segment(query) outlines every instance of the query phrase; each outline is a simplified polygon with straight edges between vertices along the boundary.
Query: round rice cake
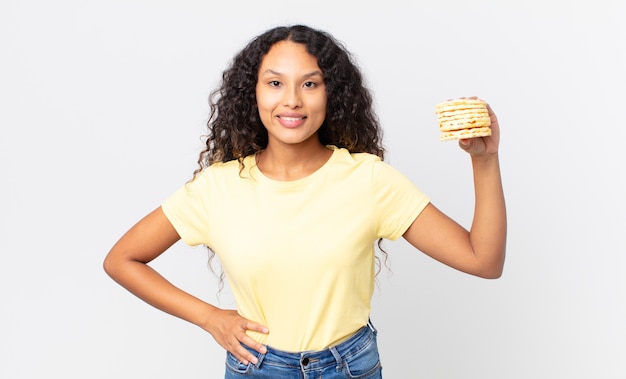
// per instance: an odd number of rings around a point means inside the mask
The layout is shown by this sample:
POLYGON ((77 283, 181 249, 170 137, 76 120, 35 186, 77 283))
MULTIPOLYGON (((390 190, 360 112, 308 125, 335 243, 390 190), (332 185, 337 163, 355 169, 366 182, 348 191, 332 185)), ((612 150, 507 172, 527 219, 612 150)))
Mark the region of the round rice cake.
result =
POLYGON ((491 134, 491 127, 479 127, 481 128, 466 129, 450 131, 444 131, 440 132, 440 140, 443 141, 465 139, 490 136, 491 134))
POLYGON ((489 116, 475 115, 467 115, 467 117, 461 117, 444 119, 440 119, 439 122, 440 131, 453 131, 467 129, 471 129, 483 127, 488 127, 492 124, 489 116))
POLYGON ((448 110, 471 109, 479 109, 486 108, 486 103, 479 99, 453 99, 440 103, 435 106, 436 112, 444 111, 448 110))
POLYGON ((435 106, 435 112, 438 119, 441 136, 440 140, 447 140, 487 136, 491 134, 490 126, 491 122, 486 103, 478 99, 455 99, 440 103, 435 106))

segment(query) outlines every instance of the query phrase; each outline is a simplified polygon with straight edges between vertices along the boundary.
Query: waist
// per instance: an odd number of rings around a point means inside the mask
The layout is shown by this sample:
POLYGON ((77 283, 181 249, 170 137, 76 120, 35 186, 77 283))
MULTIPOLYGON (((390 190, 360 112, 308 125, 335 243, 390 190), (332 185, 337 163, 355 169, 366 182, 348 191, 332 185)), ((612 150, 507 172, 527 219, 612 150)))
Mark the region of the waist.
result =
POLYGON ((258 317, 243 315, 244 318, 254 320, 269 327, 269 334, 258 333, 250 330, 246 332, 255 341, 267 346, 271 346, 278 350, 291 352, 323 350, 328 347, 344 342, 357 332, 362 326, 367 325, 369 317, 368 312, 364 311, 362 315, 352 316, 347 320, 328 314, 319 314, 314 317, 287 319, 283 317, 278 319, 270 315, 265 319, 258 317))
POLYGON ((340 363, 344 357, 349 357, 356 354, 375 339, 377 332, 371 322, 367 322, 369 323, 357 330, 354 334, 344 341, 337 344, 321 350, 294 352, 286 351, 269 346, 267 346, 267 353, 261 354, 252 349, 248 348, 259 360, 258 365, 278 365, 287 367, 300 368, 305 366, 309 369, 321 368, 332 365, 336 365, 340 363))

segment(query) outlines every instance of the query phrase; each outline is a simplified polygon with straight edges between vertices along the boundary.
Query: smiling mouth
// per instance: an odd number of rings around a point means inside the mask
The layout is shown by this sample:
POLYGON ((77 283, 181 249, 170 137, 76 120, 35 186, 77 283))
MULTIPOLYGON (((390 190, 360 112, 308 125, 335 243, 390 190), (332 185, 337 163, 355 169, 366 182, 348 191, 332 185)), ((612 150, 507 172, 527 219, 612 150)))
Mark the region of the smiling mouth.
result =
POLYGON ((278 116, 280 119, 289 122, 294 122, 303 120, 307 117, 306 116, 298 117, 294 117, 278 116))

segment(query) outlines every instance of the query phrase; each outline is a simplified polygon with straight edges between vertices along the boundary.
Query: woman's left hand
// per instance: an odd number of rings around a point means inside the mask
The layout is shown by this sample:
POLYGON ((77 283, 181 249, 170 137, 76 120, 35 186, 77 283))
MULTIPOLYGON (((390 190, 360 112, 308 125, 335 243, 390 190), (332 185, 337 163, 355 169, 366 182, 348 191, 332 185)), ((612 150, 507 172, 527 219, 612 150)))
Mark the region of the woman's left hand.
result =
MULTIPOLYGON (((473 157, 497 154, 500 136, 500 132, 497 117, 489 105, 488 103, 487 106, 491 122, 491 136, 466 139, 461 139, 459 142, 459 146, 473 157)), ((470 97, 470 99, 479 99, 476 97, 470 97)))

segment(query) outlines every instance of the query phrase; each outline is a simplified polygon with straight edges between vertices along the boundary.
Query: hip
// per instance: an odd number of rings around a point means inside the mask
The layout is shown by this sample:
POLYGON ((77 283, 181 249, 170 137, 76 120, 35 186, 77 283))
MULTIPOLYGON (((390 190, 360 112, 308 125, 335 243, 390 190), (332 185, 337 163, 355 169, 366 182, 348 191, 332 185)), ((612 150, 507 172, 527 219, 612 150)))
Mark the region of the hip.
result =
POLYGON ((382 378, 382 370, 377 343, 377 331, 370 321, 346 340, 334 346, 318 351, 286 352, 267 345, 267 353, 263 354, 248 348, 258 359, 257 363, 244 365, 228 352, 226 359, 226 370, 225 379, 250 378, 294 379, 299 378, 303 379, 324 378, 332 379, 347 378, 375 379, 382 378))

